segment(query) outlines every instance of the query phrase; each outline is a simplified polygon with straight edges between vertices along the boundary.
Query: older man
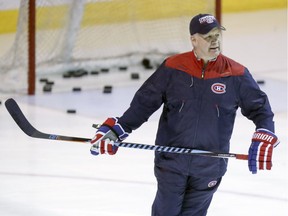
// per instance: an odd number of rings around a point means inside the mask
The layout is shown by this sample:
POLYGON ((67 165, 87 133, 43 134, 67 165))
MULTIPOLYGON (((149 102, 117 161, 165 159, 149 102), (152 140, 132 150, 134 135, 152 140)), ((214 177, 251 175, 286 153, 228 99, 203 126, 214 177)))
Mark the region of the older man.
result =
MULTIPOLYGON (((190 148, 219 152, 229 152, 230 140, 237 110, 240 106, 242 114, 255 124, 255 130, 249 150, 249 157, 248 164, 250 172, 255 173, 260 169, 270 170, 272 165, 272 155, 273 149, 279 142, 274 132, 273 114, 266 94, 261 91, 246 67, 221 54, 222 42, 222 31, 226 29, 220 25, 213 15, 207 14, 200 14, 192 18, 189 28, 193 50, 169 57, 162 64, 145 82, 136 93, 127 111, 120 118, 108 118, 98 130, 91 142, 91 153, 95 155, 106 153, 113 155, 118 150, 113 141, 122 141, 134 130, 138 128, 158 109, 163 105, 163 110, 160 119, 155 144, 159 145, 190 148)), ((155 152, 155 175, 158 183, 158 187, 152 210, 152 216, 202 216, 206 215, 213 196, 219 185, 223 176, 226 172, 228 160, 217 158, 159 152, 155 152)))

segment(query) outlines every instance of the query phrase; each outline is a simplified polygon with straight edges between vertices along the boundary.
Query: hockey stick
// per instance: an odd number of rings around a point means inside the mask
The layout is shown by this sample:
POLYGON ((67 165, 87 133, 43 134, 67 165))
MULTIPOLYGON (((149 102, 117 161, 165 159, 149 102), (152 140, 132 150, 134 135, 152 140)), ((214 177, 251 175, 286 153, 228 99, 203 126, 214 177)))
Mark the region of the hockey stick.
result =
MULTIPOLYGON (((46 139, 64 141, 79 142, 86 143, 90 143, 91 139, 78 137, 67 136, 52 134, 44 133, 39 131, 31 125, 27 119, 14 99, 10 98, 11 99, 6 100, 5 105, 9 113, 16 123, 22 130, 25 133, 30 137, 46 139)), ((119 143, 114 143, 119 147, 133 148, 140 149, 162 152, 188 154, 221 158, 233 158, 243 160, 247 160, 248 156, 243 154, 225 153, 217 153, 208 151, 176 147, 172 147, 153 145, 142 144, 126 142, 119 143)))

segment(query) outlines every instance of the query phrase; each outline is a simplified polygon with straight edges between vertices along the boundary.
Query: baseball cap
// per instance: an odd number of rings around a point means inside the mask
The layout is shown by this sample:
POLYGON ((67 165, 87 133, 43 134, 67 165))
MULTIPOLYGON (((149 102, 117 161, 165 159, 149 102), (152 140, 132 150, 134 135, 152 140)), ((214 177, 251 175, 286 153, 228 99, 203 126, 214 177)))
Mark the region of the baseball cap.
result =
POLYGON ((221 26, 217 20, 213 15, 209 14, 199 14, 195 16, 194 16, 190 22, 189 30, 191 35, 196 34, 194 33, 206 34, 214 28, 216 27, 222 30, 227 30, 222 26, 221 26))

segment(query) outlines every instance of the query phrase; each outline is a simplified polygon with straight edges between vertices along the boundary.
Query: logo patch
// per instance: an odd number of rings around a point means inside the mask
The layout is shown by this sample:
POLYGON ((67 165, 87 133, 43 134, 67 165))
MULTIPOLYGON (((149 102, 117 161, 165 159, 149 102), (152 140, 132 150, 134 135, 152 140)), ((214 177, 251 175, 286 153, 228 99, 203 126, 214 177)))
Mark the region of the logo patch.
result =
POLYGON ((209 188, 214 187, 217 183, 217 181, 215 180, 210 182, 209 181, 208 186, 209 188))
POLYGON ((221 83, 214 83, 211 87, 211 89, 214 93, 219 94, 224 94, 226 91, 226 85, 221 83))
POLYGON ((199 19, 200 24, 206 23, 205 22, 209 24, 214 22, 214 20, 216 20, 214 16, 208 15, 209 16, 205 16, 199 19))

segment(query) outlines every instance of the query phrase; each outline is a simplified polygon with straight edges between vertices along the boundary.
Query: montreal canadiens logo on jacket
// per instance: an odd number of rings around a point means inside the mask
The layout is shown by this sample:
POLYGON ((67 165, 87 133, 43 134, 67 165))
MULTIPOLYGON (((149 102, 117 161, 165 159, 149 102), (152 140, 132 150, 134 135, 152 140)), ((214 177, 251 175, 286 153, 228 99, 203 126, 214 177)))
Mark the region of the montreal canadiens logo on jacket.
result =
POLYGON ((211 89, 214 93, 219 94, 224 94, 226 91, 226 85, 221 83, 214 83, 211 87, 211 89))

